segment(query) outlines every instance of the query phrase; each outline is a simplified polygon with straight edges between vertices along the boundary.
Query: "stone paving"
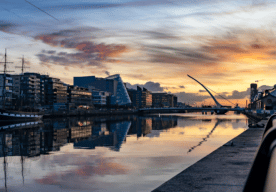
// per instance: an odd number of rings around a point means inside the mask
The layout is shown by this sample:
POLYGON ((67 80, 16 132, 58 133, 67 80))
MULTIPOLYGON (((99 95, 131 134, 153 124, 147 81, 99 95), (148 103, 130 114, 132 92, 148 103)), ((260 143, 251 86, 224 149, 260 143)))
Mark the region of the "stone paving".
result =
POLYGON ((250 128, 235 138, 231 140, 234 143, 229 142, 194 164, 177 175, 154 190, 152 192, 169 192, 174 191, 179 192, 183 191, 192 192, 237 192, 242 191, 248 175, 256 153, 261 140, 264 129, 262 128, 250 128))

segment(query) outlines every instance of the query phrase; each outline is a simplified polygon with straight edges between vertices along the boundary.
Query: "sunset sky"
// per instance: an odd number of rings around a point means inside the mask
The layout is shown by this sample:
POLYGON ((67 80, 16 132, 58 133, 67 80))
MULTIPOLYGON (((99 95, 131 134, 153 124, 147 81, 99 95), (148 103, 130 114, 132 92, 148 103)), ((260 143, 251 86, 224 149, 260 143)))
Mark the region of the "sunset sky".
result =
MULTIPOLYGON (((199 80, 205 85, 233 102, 245 106, 250 84, 258 80, 258 86, 266 85, 273 86, 276 82, 276 38, 275 34, 276 30, 276 4, 272 1, 238 1, 232 0, 228 1, 202 0, 189 1, 167 0, 110 0, 102 1, 72 0, 48 1, 38 0, 1 0, 0 5, 0 61, 4 61, 5 48, 7 48, 8 60, 13 63, 9 65, 8 70, 20 72, 15 66, 20 66, 23 54, 29 68, 25 71, 37 72, 59 78, 66 83, 73 84, 73 76, 92 76, 105 77, 109 74, 120 74, 124 82, 128 82, 128 87, 132 87, 137 84, 145 87, 152 91, 164 91, 176 94, 180 101, 192 104, 214 104, 202 87, 186 75, 188 74, 199 80)), ((222 104, 230 104, 221 100, 222 104)))

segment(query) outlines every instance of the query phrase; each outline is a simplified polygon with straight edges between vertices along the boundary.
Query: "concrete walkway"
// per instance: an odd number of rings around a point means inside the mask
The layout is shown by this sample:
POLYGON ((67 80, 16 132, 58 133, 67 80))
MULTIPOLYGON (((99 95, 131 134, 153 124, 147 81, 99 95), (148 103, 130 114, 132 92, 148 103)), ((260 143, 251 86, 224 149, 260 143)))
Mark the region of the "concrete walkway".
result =
POLYGON ((232 140, 233 144, 232 147, 229 143, 224 145, 218 149, 196 163, 169 180, 153 191, 154 192, 169 192, 174 191, 181 192, 179 191, 192 192, 196 191, 201 192, 237 192, 242 191, 253 162, 256 152, 261 141, 262 136, 264 129, 262 128, 250 128, 232 140))

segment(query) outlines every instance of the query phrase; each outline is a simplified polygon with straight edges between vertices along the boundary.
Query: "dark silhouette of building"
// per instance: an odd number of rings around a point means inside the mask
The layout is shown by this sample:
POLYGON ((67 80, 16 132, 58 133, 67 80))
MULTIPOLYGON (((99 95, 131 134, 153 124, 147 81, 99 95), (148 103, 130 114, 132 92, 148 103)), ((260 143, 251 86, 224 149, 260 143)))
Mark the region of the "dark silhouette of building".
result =
POLYGON ((139 108, 151 107, 152 105, 152 96, 151 92, 144 88, 142 89, 141 87, 137 86, 137 90, 133 89, 128 89, 128 93, 132 102, 132 107, 139 108))
POLYGON ((0 102, 1 108, 3 108, 5 104, 5 108, 10 108, 14 107, 12 105, 13 93, 12 95, 13 87, 13 80, 12 75, 8 74, 0 74, 0 102))
POLYGON ((68 103, 78 105, 76 106, 83 105, 92 105, 92 93, 88 90, 90 89, 76 86, 68 86, 67 89, 68 97, 67 99, 68 103))
POLYGON ((166 93, 152 93, 152 106, 155 107, 176 107, 177 105, 177 97, 174 95, 166 93))

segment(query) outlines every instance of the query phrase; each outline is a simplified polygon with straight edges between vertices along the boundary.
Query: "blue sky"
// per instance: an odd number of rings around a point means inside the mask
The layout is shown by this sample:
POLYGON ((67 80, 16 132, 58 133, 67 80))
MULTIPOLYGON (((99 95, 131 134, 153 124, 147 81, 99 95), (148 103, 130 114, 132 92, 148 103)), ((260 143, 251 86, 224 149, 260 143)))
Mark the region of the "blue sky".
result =
POLYGON ((262 84, 273 85, 275 81, 274 75, 276 70, 274 66, 276 49, 275 30, 275 1, 199 1, 156 0, 140 1, 78 1, 4 0, 0 2, 0 37, 1 41, 0 50, 0 58, 1 60, 7 47, 8 59, 14 63, 8 69, 20 72, 13 67, 20 66, 21 58, 23 54, 30 69, 25 70, 48 74, 59 78, 67 83, 72 83, 73 76, 92 75, 104 77, 108 74, 120 74, 126 83, 143 85, 147 84, 159 85, 153 88, 181 95, 182 101, 190 97, 190 103, 201 102, 207 98, 204 92, 200 92, 201 88, 185 75, 190 74, 215 90, 236 101, 245 102, 249 84, 262 79, 262 84), (237 92, 239 96, 234 97, 237 92))

